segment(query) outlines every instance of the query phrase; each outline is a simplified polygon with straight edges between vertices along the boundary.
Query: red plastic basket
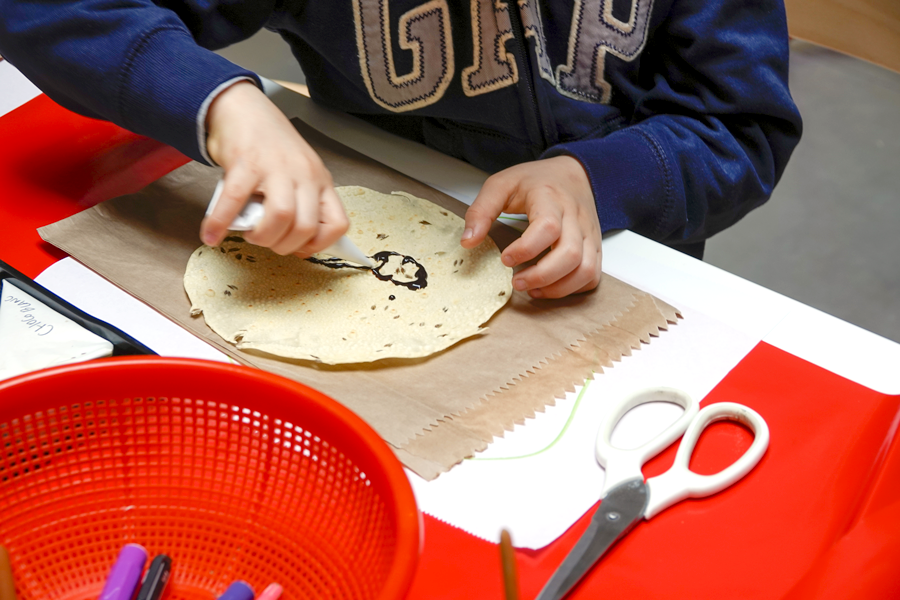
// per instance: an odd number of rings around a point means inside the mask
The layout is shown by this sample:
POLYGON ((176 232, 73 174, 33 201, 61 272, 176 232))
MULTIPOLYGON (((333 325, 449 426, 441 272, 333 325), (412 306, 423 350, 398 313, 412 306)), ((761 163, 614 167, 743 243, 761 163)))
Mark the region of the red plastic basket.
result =
POLYGON ((304 385, 257 370, 200 360, 141 357, 109 359, 35 372, 0 383, 0 540, 10 553, 20 600, 96 598, 121 547, 130 541, 144 545, 150 554, 167 553, 174 559, 168 600, 208 600, 221 594, 232 581, 243 578, 258 590, 273 581, 284 585, 284 598, 376 599, 403 598, 413 577, 419 550, 419 516, 408 480, 399 462, 378 435, 351 411, 304 385))

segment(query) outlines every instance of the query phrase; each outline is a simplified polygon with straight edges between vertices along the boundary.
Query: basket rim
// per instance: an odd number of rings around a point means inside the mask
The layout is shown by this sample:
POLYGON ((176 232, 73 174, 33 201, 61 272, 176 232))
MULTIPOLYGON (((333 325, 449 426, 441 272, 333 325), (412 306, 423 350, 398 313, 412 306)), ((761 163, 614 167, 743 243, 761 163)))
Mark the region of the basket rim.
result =
POLYGON ((304 384, 273 373, 250 367, 203 359, 176 357, 146 356, 119 356, 48 368, 23 374, 0 382, 0 423, 11 420, 23 415, 23 405, 13 397, 25 392, 48 390, 64 379, 104 381, 104 375, 113 372, 127 371, 148 376, 160 371, 169 373, 194 374, 201 372, 206 375, 282 391, 301 396, 311 404, 310 408, 330 417, 343 426, 370 452, 391 493, 397 530, 396 551, 401 560, 394 560, 378 598, 402 598, 410 588, 417 568, 421 545, 421 517, 409 479, 401 463, 389 446, 372 427, 354 412, 330 397, 304 384))

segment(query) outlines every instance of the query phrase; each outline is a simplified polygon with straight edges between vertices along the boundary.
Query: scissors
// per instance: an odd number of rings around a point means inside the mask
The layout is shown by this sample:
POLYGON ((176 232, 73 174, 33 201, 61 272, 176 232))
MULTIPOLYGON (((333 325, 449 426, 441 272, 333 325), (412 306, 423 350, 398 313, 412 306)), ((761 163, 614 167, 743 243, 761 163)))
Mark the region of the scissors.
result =
POLYGON ((683 499, 705 497, 723 490, 739 480, 753 469, 765 453, 769 440, 768 426, 759 414, 744 405, 726 402, 711 404, 700 411, 698 402, 685 392, 674 388, 658 387, 644 390, 622 398, 601 423, 596 442, 596 456, 606 475, 602 493, 602 500, 588 528, 540 593, 536 600, 559 600, 567 595, 581 579, 617 541, 625 536, 643 519, 649 519, 683 499), (718 473, 711 475, 700 475, 689 470, 690 459, 702 431, 710 424, 719 420, 731 420, 744 424, 754 432, 754 441, 739 459, 718 473), (661 433, 641 446, 626 450, 611 446, 611 435, 617 424, 628 411, 640 405, 657 401, 670 402, 684 407, 684 413, 661 433), (641 470, 646 461, 666 448, 684 433, 672 467, 668 471, 645 482, 641 470))

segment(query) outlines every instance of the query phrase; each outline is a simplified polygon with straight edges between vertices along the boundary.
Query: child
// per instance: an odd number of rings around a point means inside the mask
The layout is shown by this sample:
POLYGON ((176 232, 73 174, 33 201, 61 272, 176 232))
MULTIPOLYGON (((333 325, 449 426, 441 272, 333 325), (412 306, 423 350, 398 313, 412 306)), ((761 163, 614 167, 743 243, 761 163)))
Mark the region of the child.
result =
POLYGON ((258 77, 210 51, 247 38, 264 26, 280 33, 300 61, 313 98, 493 172, 468 212, 461 244, 476 246, 500 212, 527 213, 530 222, 522 237, 503 252, 503 263, 513 267, 550 251, 514 276, 514 287, 541 299, 592 290, 600 279, 601 231, 627 228, 700 257, 705 239, 730 225, 768 198, 800 136, 801 123, 787 86, 788 45, 782 0, 485 0, 156 0, 85 0, 47 4, 0 0, 0 52, 55 101, 82 114, 102 118, 172 145, 193 158, 225 168, 225 190, 215 214, 203 223, 203 242, 216 245, 250 193, 258 189, 266 193, 266 218, 246 239, 284 254, 308 255, 326 247, 346 231, 349 223, 321 160, 261 91, 258 77))

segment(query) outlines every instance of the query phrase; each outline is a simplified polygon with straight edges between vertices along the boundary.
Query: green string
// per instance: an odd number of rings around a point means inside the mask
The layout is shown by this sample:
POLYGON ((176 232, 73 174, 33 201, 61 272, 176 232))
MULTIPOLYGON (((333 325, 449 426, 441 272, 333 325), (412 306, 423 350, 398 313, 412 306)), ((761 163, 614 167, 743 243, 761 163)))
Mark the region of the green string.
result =
POLYGON ((523 459, 538 455, 547 451, 561 440, 572 422, 584 395, 590 385, 591 379, 587 379, 577 397, 572 410, 567 420, 562 429, 556 437, 550 444, 543 448, 534 452, 520 456, 508 457, 498 457, 494 458, 486 457, 482 458, 476 457, 472 457, 466 458, 466 460, 479 461, 494 461, 523 459))

